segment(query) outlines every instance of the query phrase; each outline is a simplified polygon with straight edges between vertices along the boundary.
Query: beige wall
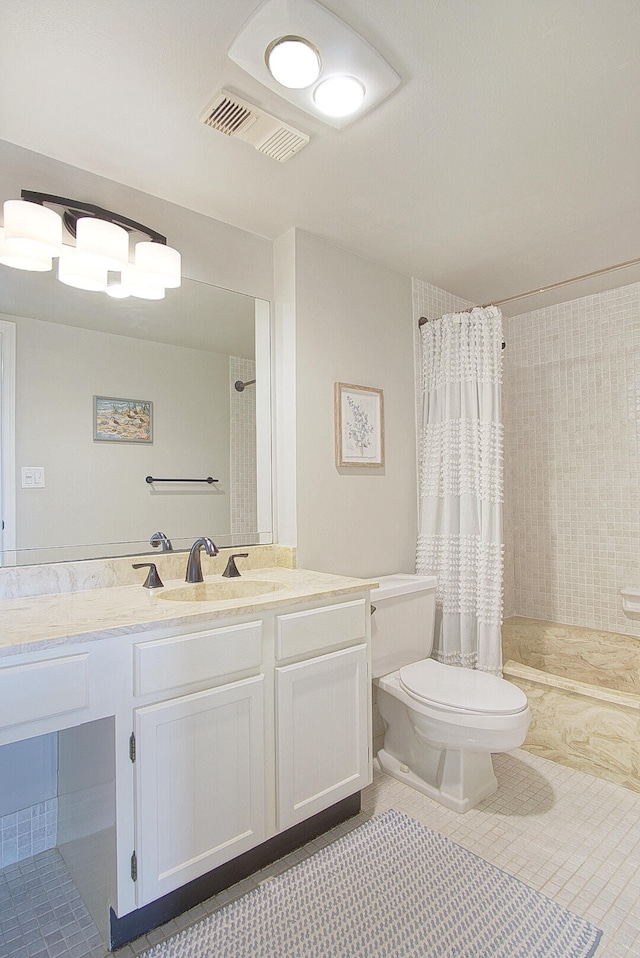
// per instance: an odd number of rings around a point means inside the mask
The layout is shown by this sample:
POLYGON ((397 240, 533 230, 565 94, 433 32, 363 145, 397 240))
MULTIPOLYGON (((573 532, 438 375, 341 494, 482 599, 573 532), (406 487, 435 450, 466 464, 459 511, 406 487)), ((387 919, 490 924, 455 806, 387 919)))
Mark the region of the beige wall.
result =
POLYGON ((304 567, 363 576, 414 570, 416 525, 415 398, 410 279, 325 243, 308 233, 295 231, 295 303, 297 376, 296 395, 298 561, 304 567), (379 388, 384 392, 385 434, 385 464, 384 469, 336 468, 334 446, 334 383, 338 381, 379 388))

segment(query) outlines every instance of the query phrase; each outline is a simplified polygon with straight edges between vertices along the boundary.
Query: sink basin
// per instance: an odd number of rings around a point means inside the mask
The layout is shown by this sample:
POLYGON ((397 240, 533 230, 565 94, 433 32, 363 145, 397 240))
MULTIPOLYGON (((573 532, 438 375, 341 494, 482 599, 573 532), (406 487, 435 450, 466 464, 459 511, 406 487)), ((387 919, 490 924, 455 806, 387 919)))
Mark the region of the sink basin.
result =
POLYGON ((267 580, 239 579, 207 581, 200 583, 186 584, 180 587, 167 589, 158 593, 158 599, 185 602, 199 602, 224 601, 264 596, 280 591, 286 588, 284 584, 267 580))

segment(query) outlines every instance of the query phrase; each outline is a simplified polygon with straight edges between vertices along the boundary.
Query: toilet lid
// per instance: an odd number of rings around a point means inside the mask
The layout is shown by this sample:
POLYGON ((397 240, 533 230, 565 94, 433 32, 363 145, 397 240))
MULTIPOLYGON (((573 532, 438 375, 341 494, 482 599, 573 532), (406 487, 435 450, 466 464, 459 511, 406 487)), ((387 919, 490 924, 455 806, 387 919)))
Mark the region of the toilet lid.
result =
POLYGON ((442 664, 433 659, 425 659, 400 668, 400 684, 411 696, 450 710, 491 714, 513 714, 525 710, 528 703, 525 695, 520 688, 501 678, 485 672, 442 664))

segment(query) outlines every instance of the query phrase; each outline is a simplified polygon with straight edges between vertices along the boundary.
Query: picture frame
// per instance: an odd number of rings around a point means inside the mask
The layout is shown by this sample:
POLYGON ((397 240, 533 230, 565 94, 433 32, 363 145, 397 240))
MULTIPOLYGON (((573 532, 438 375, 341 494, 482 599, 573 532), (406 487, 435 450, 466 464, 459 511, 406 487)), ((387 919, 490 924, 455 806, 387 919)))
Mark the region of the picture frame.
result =
POLYGON ((338 468, 353 466, 375 468, 383 467, 385 462, 384 443, 384 398, 382 389, 339 382, 335 386, 334 404, 335 408, 335 444, 336 464, 338 468))
POLYGON ((146 400, 140 400, 101 396, 93 396, 93 438, 95 442, 138 443, 153 444, 153 402, 146 400))

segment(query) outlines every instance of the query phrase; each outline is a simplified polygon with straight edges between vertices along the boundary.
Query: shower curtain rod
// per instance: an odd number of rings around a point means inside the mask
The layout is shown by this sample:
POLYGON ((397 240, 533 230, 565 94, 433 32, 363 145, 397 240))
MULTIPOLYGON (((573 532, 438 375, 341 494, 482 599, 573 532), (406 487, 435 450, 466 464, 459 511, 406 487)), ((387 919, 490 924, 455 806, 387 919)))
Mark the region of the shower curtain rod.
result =
MULTIPOLYGON (((501 299, 485 305, 480 308, 487 308, 492 305, 499 306, 521 299, 560 288, 581 281, 632 266, 640 264, 640 257, 607 267, 599 269, 576 276, 569 279, 501 299)), ((428 318, 423 316, 419 320, 419 327, 428 321, 428 318)), ((476 306, 458 312, 471 312, 476 306)))

